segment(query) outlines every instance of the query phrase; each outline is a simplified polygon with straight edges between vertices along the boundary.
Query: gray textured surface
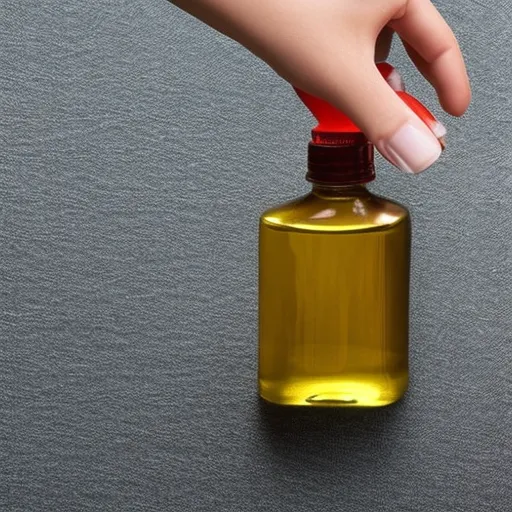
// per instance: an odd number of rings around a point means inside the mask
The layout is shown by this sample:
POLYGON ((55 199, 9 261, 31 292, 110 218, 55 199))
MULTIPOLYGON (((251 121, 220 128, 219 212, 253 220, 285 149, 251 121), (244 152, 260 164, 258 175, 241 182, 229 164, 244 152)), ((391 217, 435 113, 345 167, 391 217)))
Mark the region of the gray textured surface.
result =
MULTIPOLYGON (((374 189, 411 206, 415 223, 411 349, 412 385, 407 400, 393 408, 360 414, 314 410, 294 412, 262 409, 255 398, 257 217, 264 208, 306 190, 303 180, 305 148, 311 121, 287 86, 252 55, 160 0, 111 1, 0 0, 0 509, 10 511, 169 510, 180 511, 437 511, 470 512, 511 510, 512 240, 511 9, 508 0, 437 2, 462 42, 473 80, 475 103, 462 121, 443 118, 449 128, 450 148, 437 167, 417 178, 400 175, 383 162, 374 189)), ((402 69, 413 92, 423 98, 433 96, 397 48, 393 59, 402 69)))

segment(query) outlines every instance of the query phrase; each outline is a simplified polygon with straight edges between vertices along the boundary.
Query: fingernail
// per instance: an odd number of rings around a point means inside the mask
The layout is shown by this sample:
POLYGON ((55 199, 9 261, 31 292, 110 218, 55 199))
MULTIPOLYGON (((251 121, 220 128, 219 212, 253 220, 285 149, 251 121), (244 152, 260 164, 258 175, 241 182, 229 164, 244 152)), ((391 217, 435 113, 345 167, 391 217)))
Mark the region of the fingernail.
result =
POLYGON ((442 147, 434 134, 418 119, 418 122, 409 121, 397 130, 389 139, 383 140, 377 143, 377 147, 381 153, 400 169, 405 172, 414 174, 422 172, 433 164, 439 157, 442 151, 442 147))
POLYGON ((405 91, 405 85, 401 76, 397 70, 393 69, 390 74, 386 77, 386 82, 390 85, 393 90, 398 91, 405 91))
POLYGON ((431 126, 432 133, 433 132, 436 137, 436 138, 441 139, 445 137, 447 133, 447 129, 445 127, 441 122, 437 121, 431 126))

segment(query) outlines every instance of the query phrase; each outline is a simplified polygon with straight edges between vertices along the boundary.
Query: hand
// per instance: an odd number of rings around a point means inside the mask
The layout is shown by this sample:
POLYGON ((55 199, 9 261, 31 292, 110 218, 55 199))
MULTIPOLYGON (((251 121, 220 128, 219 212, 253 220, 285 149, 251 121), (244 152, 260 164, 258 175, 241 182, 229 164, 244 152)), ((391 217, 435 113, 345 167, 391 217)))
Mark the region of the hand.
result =
POLYGON ((419 70, 434 87, 444 110, 453 115, 462 115, 469 105, 471 93, 462 55, 452 31, 429 0, 194 0, 176 0, 176 4, 242 44, 269 64, 275 71, 292 84, 329 102, 347 114, 364 132, 388 160, 406 172, 420 173, 438 159, 442 149, 438 139, 444 135, 442 126, 434 135, 419 118, 403 103, 377 71, 374 60, 382 48, 376 48, 377 38, 384 47, 391 31, 395 31, 401 38, 409 55, 419 70))

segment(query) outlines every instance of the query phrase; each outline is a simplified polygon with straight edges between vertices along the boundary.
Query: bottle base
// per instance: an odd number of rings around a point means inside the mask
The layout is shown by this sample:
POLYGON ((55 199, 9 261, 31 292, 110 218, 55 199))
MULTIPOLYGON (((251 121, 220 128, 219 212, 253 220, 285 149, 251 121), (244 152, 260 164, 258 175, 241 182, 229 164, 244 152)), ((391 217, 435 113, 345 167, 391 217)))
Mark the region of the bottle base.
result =
POLYGON ((407 388, 407 374, 396 378, 384 377, 331 378, 327 379, 323 378, 293 379, 275 381, 261 379, 259 383, 260 396, 265 400, 278 405, 301 406, 340 407, 381 407, 397 402, 404 394, 407 388))

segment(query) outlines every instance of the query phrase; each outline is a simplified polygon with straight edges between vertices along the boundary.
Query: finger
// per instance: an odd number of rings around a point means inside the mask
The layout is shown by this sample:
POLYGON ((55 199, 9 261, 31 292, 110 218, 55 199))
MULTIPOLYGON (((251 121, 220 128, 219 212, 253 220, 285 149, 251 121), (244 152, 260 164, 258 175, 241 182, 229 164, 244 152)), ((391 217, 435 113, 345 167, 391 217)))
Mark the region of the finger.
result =
POLYGON ((388 63, 384 62, 378 64, 379 71, 388 84, 396 91, 405 91, 405 85, 401 76, 397 70, 392 66, 388 63))
POLYGON ((419 173, 426 169, 438 159, 442 151, 441 144, 432 132, 400 98, 383 77, 372 62, 364 66, 357 59, 350 63, 346 62, 342 80, 338 76, 328 80, 324 98, 349 116, 374 144, 384 157, 403 171, 411 173, 419 173))
POLYGON ((417 68, 427 81, 431 83, 431 85, 435 87, 435 77, 431 75, 430 70, 427 63, 413 47, 409 45, 406 41, 402 39, 401 41, 408 55, 417 68))
POLYGON ((458 44, 452 31, 430 0, 409 0, 404 14, 389 24, 405 42, 407 51, 422 74, 432 83, 436 90, 442 107, 449 113, 455 115, 462 115, 469 106, 471 95, 469 82, 463 58, 458 44))

